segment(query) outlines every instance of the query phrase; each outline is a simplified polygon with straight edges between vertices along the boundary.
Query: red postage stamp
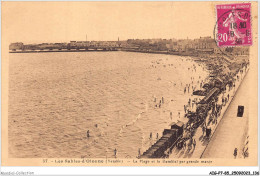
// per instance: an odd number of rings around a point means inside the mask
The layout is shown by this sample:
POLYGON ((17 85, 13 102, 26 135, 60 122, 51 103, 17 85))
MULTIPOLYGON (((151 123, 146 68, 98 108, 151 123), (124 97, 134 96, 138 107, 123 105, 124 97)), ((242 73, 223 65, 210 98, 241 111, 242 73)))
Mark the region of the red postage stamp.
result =
POLYGON ((252 45, 251 20, 250 22, 251 16, 251 4, 249 3, 242 3, 238 4, 226 4, 218 5, 216 6, 217 18, 217 22, 215 32, 215 37, 217 44, 220 47, 237 46, 245 46, 252 45))

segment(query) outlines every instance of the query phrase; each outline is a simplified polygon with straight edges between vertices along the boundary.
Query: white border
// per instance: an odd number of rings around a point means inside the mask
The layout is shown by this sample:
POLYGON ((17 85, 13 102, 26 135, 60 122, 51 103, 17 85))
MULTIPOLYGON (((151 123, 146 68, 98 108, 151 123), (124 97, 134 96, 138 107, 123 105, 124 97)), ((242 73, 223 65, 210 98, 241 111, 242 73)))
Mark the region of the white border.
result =
MULTIPOLYGON (((9 175, 31 175, 25 172, 33 172, 33 175, 208 175, 212 171, 230 171, 228 172, 237 171, 259 171, 259 162, 257 167, 195 167, 190 166, 180 167, 147 167, 90 167, 86 167, 82 166, 78 167, 22 167, 12 167, 6 166, 2 167, 0 160, 0 176, 3 172, 9 175)), ((258 19, 259 17, 259 13, 260 3, 258 3, 258 19)), ((258 130, 258 147, 259 145, 259 128, 258 130)), ((258 22, 258 35, 259 33, 259 28, 260 24, 258 22)), ((157 1, 155 0, 141 0, 144 1, 157 1)), ((242 0, 228 0, 231 1, 244 1, 242 0)), ((1 120, 0 122, 0 135, 1 133, 1 120)), ((67 0, 54 0, 57 1, 69 1, 67 0)), ((260 68, 258 64, 258 76, 260 68)), ((259 83, 260 79, 258 77, 258 86, 259 88, 259 83)), ((41 1, 52 1, 50 0, 38 0, 41 1)), ((258 88, 258 100, 259 100, 259 90, 258 88)), ((260 108, 260 104, 258 102, 258 109, 260 108)), ((4 0, 7 1, 17 1, 15 0, 4 0)), ((0 151, 1 149, 1 139, 0 140, 0 151)), ((25 1, 34 1, 32 0, 22 0, 25 1)), ((181 0, 184 1, 193 1, 191 0, 181 0)), ((198 0, 201 1, 210 1, 208 0, 198 0)), ((259 151, 258 153, 258 162, 259 160, 259 151)), ((0 44, 0 52, 1 50, 1 42, 0 44)), ((86 1, 84 0, 76 0, 79 1, 86 1)), ((108 0, 100 0, 103 1, 110 1, 108 0)), ((131 0, 134 1, 141 1, 139 0, 131 0)), ((227 1, 225 0, 217 0, 220 1, 227 1)), ((259 119, 258 121, 258 128, 259 126, 259 119)), ((258 55, 258 61, 259 59, 259 53, 258 55)), ((169 0, 163 0, 166 1, 171 1, 169 0)), ((259 1, 257 0, 251 0, 254 1, 259 1)), ((116 0, 109 0, 114 1, 116 0)), ((0 91, 1 93, 1 86, 0 91)), ((3 2, 3 0, 0 1, 3 2)), ((0 6, 1 9, 1 3, 0 6)), ((1 19, 1 13, 0 16, 1 19)), ((1 28, 0 31, 1 34, 1 28)), ((259 43, 259 37, 258 40, 259 43)), ((1 66, 0 69, 1 72, 1 66)), ((2 71, 1 74, 2 77, 2 71)), ((1 98, 0 101, 1 104, 1 98)))

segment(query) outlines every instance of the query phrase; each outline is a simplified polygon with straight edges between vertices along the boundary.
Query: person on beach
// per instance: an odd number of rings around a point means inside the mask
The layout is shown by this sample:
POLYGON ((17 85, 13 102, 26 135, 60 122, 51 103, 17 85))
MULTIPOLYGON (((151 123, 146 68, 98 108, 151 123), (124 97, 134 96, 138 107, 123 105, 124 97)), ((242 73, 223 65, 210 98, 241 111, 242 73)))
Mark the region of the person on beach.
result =
POLYGON ((150 139, 152 139, 152 131, 150 134, 150 139))
POLYGON ((178 115, 180 119, 180 112, 178 112, 178 115))
POLYGON ((141 149, 139 147, 138 151, 138 155, 140 158, 141 154, 141 149))
POLYGON ((237 148, 234 149, 234 155, 233 153, 235 160, 237 156, 237 148))
POLYGON ((157 140, 159 138, 159 134, 157 132, 157 140))
POLYGON ((172 120, 172 112, 170 112, 170 117, 172 120))
POLYGON ((116 158, 117 154, 117 149, 115 147, 114 151, 114 155, 116 158))
POLYGON ((87 131, 87 136, 89 139, 90 135, 89 133, 90 133, 88 129, 87 131))
POLYGON ((162 105, 164 102, 164 98, 162 96, 162 105))

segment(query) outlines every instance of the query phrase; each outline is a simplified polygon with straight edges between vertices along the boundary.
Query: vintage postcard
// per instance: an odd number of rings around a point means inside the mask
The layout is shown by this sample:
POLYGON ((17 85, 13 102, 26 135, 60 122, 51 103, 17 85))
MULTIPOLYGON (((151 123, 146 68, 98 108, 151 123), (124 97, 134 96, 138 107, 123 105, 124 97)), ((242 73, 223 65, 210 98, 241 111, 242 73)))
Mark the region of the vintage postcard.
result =
POLYGON ((258 8, 258 2, 227 1, 153 2, 2 2, 2 148, 2 166, 9 166, 258 166, 258 161, 258 8))

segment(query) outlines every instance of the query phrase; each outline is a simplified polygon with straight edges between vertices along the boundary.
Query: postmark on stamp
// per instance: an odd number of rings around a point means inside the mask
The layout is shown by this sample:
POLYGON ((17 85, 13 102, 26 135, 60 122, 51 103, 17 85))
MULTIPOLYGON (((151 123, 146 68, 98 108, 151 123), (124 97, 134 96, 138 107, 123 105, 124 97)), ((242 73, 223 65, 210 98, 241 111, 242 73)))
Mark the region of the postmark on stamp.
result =
POLYGON ((217 22, 215 28, 215 38, 216 42, 219 47, 245 46, 253 45, 252 44, 251 18, 251 13, 250 8, 251 10, 251 4, 249 3, 242 3, 238 4, 227 4, 217 5, 216 8, 217 18, 217 22))

